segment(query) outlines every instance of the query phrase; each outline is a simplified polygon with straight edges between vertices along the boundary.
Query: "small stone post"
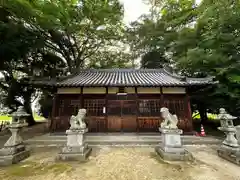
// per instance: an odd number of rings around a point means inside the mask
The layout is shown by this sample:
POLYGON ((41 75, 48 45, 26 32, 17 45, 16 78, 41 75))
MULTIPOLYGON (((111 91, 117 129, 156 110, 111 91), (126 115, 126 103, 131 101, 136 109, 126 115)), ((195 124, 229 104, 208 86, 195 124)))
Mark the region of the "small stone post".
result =
POLYGON ((30 153, 30 151, 26 149, 25 144, 24 146, 23 140, 20 135, 20 132, 22 128, 28 125, 25 121, 25 117, 30 116, 24 111, 24 107, 23 106, 19 106, 21 107, 18 107, 17 111, 11 114, 12 118, 12 121, 10 125, 8 125, 8 127, 12 134, 11 136, 4 145, 5 146, 1 149, 0 150, 0 165, 3 166, 14 164, 19 162, 23 160, 28 157, 29 157, 30 153))
POLYGON ((91 152, 92 149, 88 147, 88 145, 85 140, 85 134, 88 130, 84 121, 85 116, 86 112, 86 109, 79 109, 77 116, 72 116, 70 120, 70 122, 71 126, 69 130, 66 131, 67 137, 67 141, 66 145, 59 154, 57 158, 58 160, 75 161, 73 160, 82 162, 86 161, 91 152))
POLYGON ((167 108, 163 107, 161 110, 162 116, 164 120, 161 124, 161 126, 159 130, 162 134, 161 133, 162 142, 159 146, 155 148, 155 150, 160 157, 164 160, 171 161, 183 161, 192 160, 193 158, 192 154, 183 148, 181 138, 182 130, 177 128, 178 119, 176 115, 172 115, 167 108))
POLYGON ((238 142, 236 138, 235 139, 236 130, 235 126, 233 124, 233 120, 237 118, 233 116, 229 114, 228 114, 224 108, 220 108, 220 112, 218 116, 217 117, 220 121, 221 125, 218 129, 222 131, 226 134, 226 138, 225 139, 222 143, 220 147, 217 151, 219 156, 221 157, 237 164, 240 165, 240 150, 238 142))

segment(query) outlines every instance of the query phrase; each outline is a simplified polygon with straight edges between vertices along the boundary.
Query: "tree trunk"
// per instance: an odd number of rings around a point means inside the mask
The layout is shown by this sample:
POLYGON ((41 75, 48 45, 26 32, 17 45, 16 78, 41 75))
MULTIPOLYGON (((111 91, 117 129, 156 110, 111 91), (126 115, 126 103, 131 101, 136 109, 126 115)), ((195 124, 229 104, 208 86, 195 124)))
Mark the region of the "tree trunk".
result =
POLYGON ((32 126, 36 124, 36 121, 34 119, 31 107, 31 105, 25 105, 24 103, 24 107, 27 113, 31 115, 27 117, 26 120, 28 124, 28 126, 32 126))
POLYGON ((27 113, 31 115, 27 117, 26 120, 28 124, 28 126, 32 126, 36 124, 36 123, 33 116, 31 105, 31 93, 28 94, 30 95, 24 96, 24 108, 27 113))
POLYGON ((198 105, 198 109, 200 116, 202 126, 203 125, 205 125, 208 119, 207 114, 207 110, 204 105, 203 103, 198 103, 197 107, 198 105))

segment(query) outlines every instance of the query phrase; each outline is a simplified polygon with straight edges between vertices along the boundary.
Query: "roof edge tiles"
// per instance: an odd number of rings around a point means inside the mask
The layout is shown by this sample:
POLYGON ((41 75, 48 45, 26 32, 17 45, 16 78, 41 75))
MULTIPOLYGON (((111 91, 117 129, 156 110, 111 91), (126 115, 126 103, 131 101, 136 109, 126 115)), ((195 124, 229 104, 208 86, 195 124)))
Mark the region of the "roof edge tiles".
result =
POLYGON ((54 86, 63 87, 76 87, 85 86, 89 87, 110 86, 130 86, 128 87, 137 86, 143 86, 147 87, 152 86, 152 87, 161 86, 183 86, 202 85, 215 84, 214 77, 200 78, 191 78, 170 73, 166 69, 162 68, 163 69, 88 69, 80 70, 78 73, 64 77, 62 80, 57 82, 54 86))

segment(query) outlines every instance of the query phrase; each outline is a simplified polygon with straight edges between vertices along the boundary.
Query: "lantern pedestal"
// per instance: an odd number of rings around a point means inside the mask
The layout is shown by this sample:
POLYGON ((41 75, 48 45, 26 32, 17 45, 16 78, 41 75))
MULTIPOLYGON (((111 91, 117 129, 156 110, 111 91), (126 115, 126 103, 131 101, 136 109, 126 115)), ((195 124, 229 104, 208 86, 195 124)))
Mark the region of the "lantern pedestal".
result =
POLYGON ((240 151, 226 146, 221 146, 217 151, 218 155, 223 158, 238 165, 240 165, 240 151))
POLYGON ((13 123, 9 125, 9 130, 10 130, 12 134, 11 136, 4 145, 5 146, 1 149, 0 150, 0 166, 5 166, 18 163, 19 162, 25 159, 30 156, 30 151, 26 149, 26 148, 20 135, 20 130, 24 127, 28 125, 26 123, 22 123, 14 122, 13 123))

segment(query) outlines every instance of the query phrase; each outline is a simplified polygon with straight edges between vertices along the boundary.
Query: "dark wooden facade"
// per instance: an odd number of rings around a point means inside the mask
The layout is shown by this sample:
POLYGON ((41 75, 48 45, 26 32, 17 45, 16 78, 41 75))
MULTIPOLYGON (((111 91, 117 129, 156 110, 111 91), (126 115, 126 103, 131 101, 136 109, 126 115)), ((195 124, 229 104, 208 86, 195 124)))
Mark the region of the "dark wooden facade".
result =
POLYGON ((51 131, 64 131, 69 128, 69 124, 70 116, 77 113, 79 108, 83 108, 87 109, 87 115, 86 120, 90 132, 156 132, 162 121, 160 111, 161 107, 167 107, 171 113, 176 114, 179 120, 178 127, 186 132, 192 132, 192 122, 189 95, 188 93, 205 87, 214 84, 213 77, 203 78, 192 78, 179 76, 170 72, 164 69, 92 69, 80 70, 76 73, 58 80, 57 82, 53 81, 41 81, 42 84, 56 87, 58 90, 53 101, 53 108, 50 126, 51 131), (126 93, 125 95, 119 95, 122 91, 126 93))
POLYGON ((113 93, 109 94, 108 91, 109 87, 105 87, 107 93, 103 94, 90 94, 82 93, 82 87, 81 89, 81 93, 77 94, 55 94, 52 116, 50 128, 52 132, 60 131, 64 131, 70 127, 69 121, 72 114, 76 114, 79 108, 83 108, 87 109, 87 114, 86 121, 90 132, 157 132, 160 124, 162 120, 160 112, 161 107, 165 107, 169 108, 170 112, 177 115, 179 119, 178 127, 182 129, 186 132, 192 132, 192 125, 191 112, 189 98, 187 93, 177 94, 171 94, 163 93, 161 87, 159 87, 159 93, 138 93, 137 87, 134 88, 136 92, 123 95, 118 95, 113 93))

